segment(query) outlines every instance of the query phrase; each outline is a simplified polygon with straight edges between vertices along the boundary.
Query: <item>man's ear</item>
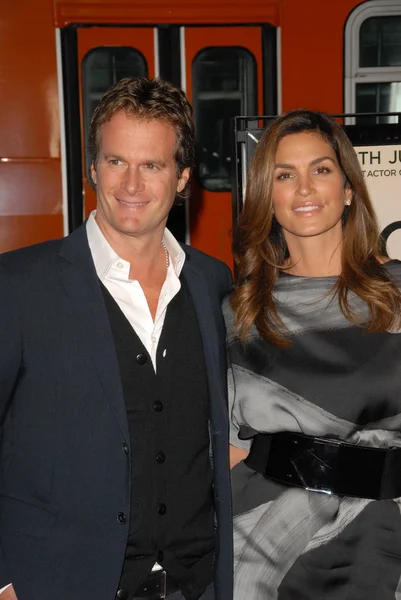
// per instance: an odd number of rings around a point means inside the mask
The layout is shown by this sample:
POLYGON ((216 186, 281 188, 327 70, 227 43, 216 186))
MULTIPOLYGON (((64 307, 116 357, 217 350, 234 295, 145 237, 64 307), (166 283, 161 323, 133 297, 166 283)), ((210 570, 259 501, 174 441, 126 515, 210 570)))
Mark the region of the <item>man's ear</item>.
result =
POLYGON ((95 185, 97 184, 97 177, 96 170, 94 164, 95 163, 92 163, 90 168, 91 176, 92 180, 95 185))
POLYGON ((187 167, 182 172, 178 181, 177 186, 177 192, 179 193, 183 191, 190 177, 190 169, 191 168, 187 167))

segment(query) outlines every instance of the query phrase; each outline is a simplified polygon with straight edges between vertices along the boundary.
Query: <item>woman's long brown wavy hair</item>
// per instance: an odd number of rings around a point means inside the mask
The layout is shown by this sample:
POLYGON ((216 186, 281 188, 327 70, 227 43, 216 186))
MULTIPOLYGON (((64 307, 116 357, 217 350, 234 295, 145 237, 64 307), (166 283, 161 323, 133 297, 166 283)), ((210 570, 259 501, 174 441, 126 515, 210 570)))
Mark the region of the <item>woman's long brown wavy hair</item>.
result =
POLYGON ((354 148, 340 125, 326 114, 299 109, 278 117, 264 133, 260 140, 250 163, 244 208, 240 216, 234 239, 234 255, 238 270, 237 286, 229 301, 234 313, 236 331, 240 340, 245 342, 249 337, 250 330, 254 326, 264 338, 279 347, 286 347, 290 342, 287 332, 278 314, 272 292, 280 273, 285 267, 288 251, 280 226, 274 217, 272 193, 276 152, 280 141, 287 135, 306 132, 320 134, 333 149, 343 173, 345 182, 352 190, 352 201, 350 206, 345 207, 343 215, 342 262, 342 271, 333 288, 344 316, 353 324, 367 327, 368 331, 385 331, 400 325, 401 305, 401 294, 382 266, 380 252, 380 239, 375 215, 354 148), (367 303, 369 314, 369 323, 362 323, 349 305, 349 292, 353 292, 367 303))

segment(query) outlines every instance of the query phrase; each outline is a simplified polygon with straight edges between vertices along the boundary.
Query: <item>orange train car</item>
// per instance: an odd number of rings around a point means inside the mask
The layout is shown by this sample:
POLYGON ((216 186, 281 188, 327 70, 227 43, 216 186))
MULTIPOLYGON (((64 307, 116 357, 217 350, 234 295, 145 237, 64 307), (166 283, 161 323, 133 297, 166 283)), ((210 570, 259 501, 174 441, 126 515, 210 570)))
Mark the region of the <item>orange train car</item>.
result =
POLYGON ((85 144, 91 112, 106 88, 124 76, 161 76, 183 87, 193 103, 197 130, 198 169, 194 178, 192 198, 188 205, 174 209, 169 224, 177 237, 231 264, 231 117, 236 115, 275 114, 297 107, 320 109, 331 113, 400 111, 401 107, 401 0, 338 0, 334 3, 323 3, 319 0, 146 0, 22 0, 3 4, 0 16, 0 252, 64 235, 78 226, 94 207, 96 197, 87 182, 88 160, 85 144))

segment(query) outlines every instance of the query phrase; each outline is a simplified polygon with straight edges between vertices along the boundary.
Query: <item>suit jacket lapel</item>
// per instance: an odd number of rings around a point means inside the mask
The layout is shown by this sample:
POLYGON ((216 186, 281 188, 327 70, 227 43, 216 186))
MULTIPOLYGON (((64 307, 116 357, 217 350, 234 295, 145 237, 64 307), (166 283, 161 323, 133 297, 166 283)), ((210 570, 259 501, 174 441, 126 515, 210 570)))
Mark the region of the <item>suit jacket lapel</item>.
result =
POLYGON ((124 436, 128 440, 128 427, 121 380, 113 337, 107 312, 88 244, 85 224, 64 240, 59 254, 60 258, 60 269, 58 274, 74 315, 76 325, 82 334, 82 343, 86 345, 102 385, 104 392, 124 436))
POLYGON ((219 336, 220 327, 215 315, 212 310, 211 299, 208 290, 208 284, 202 271, 192 258, 186 261, 182 273, 186 280, 188 285, 197 316, 201 334, 205 357, 205 363, 211 396, 214 396, 217 389, 220 392, 219 397, 225 399, 222 374, 225 363, 224 345, 219 336))

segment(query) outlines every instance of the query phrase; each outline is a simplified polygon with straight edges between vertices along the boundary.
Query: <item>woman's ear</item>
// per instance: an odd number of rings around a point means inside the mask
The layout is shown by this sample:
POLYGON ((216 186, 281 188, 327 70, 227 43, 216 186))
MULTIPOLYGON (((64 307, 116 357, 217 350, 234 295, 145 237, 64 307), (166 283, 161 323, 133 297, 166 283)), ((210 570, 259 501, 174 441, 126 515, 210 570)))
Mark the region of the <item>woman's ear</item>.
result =
POLYGON ((344 202, 346 206, 350 206, 352 201, 353 195, 353 193, 351 189, 348 184, 347 184, 345 188, 345 202, 344 202))

